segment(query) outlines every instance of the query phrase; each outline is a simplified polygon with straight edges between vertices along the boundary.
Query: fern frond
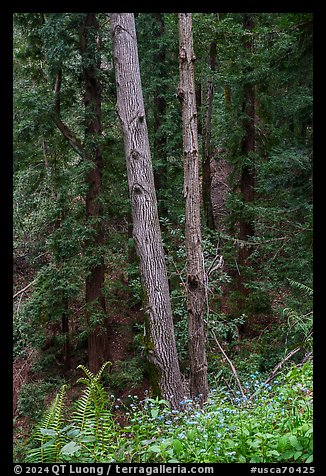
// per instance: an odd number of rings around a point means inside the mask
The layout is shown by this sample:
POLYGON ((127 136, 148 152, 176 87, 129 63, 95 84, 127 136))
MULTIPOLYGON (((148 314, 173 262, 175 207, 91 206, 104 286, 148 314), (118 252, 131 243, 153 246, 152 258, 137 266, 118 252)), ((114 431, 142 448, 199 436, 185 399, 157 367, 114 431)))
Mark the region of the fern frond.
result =
POLYGON ((290 285, 302 291, 307 295, 311 297, 313 296, 313 289, 303 284, 296 281, 294 281, 288 278, 288 283, 289 281, 290 285))
MULTIPOLYGON (((76 408, 72 418, 73 422, 77 425, 77 428, 81 431, 83 431, 87 420, 91 414, 90 411, 90 405, 92 396, 91 394, 91 390, 88 386, 84 391, 83 395, 79 399, 76 404, 76 408)), ((86 380, 86 384, 88 383, 86 380)))
POLYGON ((33 436, 34 440, 38 441, 40 446, 31 450, 26 457, 27 462, 48 463, 58 462, 58 458, 62 444, 62 436, 60 431, 63 425, 63 418, 62 414, 66 385, 63 385, 59 393, 57 394, 48 411, 46 411, 33 436))
MULTIPOLYGON (((94 380, 95 379, 95 375, 86 367, 83 365, 81 364, 77 366, 77 369, 79 369, 83 370, 86 375, 90 381, 94 380)), ((78 380, 77 381, 78 383, 78 380)))
POLYGON ((88 368, 83 365, 78 365, 77 369, 82 369, 90 381, 99 381, 103 373, 103 372, 108 365, 112 365, 113 364, 109 361, 108 361, 104 363, 103 364, 97 373, 98 374, 93 374, 88 368))
POLYGON ((89 369, 81 365, 77 366, 84 372, 85 376, 77 381, 86 385, 83 393, 76 403, 68 425, 64 426, 62 413, 66 386, 63 386, 60 393, 55 398, 50 408, 45 414, 41 422, 37 427, 34 440, 35 439, 40 446, 29 451, 27 458, 27 462, 53 463, 58 462, 60 458, 64 458, 65 450, 61 453, 61 450, 71 444, 75 448, 83 448, 84 455, 96 462, 100 454, 104 454, 106 450, 112 443, 112 429, 114 425, 111 412, 111 404, 108 399, 106 391, 99 380, 105 369, 111 362, 105 362, 95 376, 89 369))
POLYGON ((112 365, 112 362, 108 361, 104 363, 103 364, 98 372, 96 376, 96 380, 100 380, 101 377, 104 371, 108 365, 112 365))

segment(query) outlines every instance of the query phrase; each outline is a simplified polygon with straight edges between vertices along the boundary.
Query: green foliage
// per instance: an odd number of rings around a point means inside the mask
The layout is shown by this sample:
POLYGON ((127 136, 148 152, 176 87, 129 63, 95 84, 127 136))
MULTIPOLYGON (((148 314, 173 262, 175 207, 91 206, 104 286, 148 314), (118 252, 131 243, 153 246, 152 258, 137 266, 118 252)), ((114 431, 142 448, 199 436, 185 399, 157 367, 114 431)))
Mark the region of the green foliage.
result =
POLYGON ((46 396, 51 388, 53 388, 53 384, 49 382, 43 381, 35 381, 33 382, 25 383, 22 387, 19 395, 18 404, 18 411, 21 416, 29 417, 34 422, 38 420, 44 411, 45 407, 44 401, 46 396))
POLYGON ((148 398, 138 403, 137 397, 130 397, 131 403, 125 405, 126 416, 130 419, 128 425, 119 429, 112 419, 112 408, 107 395, 99 382, 99 373, 96 377, 83 367, 86 377, 81 381, 87 385, 83 395, 78 401, 69 425, 64 427, 62 403, 64 389, 56 399, 36 432, 36 439, 42 444, 39 448, 31 450, 27 458, 28 462, 61 461, 84 462, 98 462, 109 461, 134 463, 173 462, 209 463, 216 462, 307 463, 312 461, 312 364, 308 362, 301 366, 291 366, 272 384, 267 385, 255 398, 249 400, 250 395, 261 386, 260 375, 256 372, 250 375, 244 384, 245 398, 241 398, 238 391, 235 395, 224 388, 212 389, 207 403, 201 409, 193 400, 186 399, 182 402, 183 410, 171 410, 165 400, 148 398))
POLYGON ((62 413, 64 396, 65 394, 66 387, 65 384, 57 395, 51 406, 44 416, 41 423, 36 430, 34 437, 35 441, 39 443, 39 447, 28 452, 27 459, 26 457, 27 462, 32 462, 36 461, 41 462, 57 462, 59 457, 59 453, 61 449, 63 434, 63 417, 62 413))
MULTIPOLYGON (((202 410, 189 400, 184 401, 184 411, 171 411, 161 403, 147 399, 141 407, 132 405, 131 425, 124 429, 128 434, 129 445, 124 445, 123 450, 129 462, 194 462, 198 463, 221 462, 308 462, 312 460, 312 408, 310 391, 311 385, 311 364, 306 364, 301 368, 295 367, 277 383, 273 386, 268 386, 258 399, 249 404, 239 398, 229 395, 226 389, 220 392, 213 390, 207 403, 202 410)), ((259 377, 256 373, 246 385, 259 386, 259 377)))
MULTIPOLYGON (((252 32, 245 31, 243 13, 196 13, 193 18, 199 149, 204 141, 205 95, 207 76, 213 77, 214 93, 212 115, 212 161, 226 159, 234 168, 228 179, 229 190, 222 233, 202 228, 205 268, 210 269, 217 252, 223 254, 225 266, 211 273, 208 284, 209 314, 205 316, 208 330, 214 330, 237 369, 247 395, 254 391, 272 369, 291 350, 300 344, 302 351, 293 358, 297 363, 312 346, 312 136, 312 15, 308 13, 251 13, 254 23, 252 32), (251 237, 250 262, 241 270, 249 296, 232 290, 232 277, 237 275, 237 255, 243 243, 237 238, 240 218, 254 222, 255 236, 251 237), (255 89, 255 153, 243 154, 242 145, 245 134, 244 91, 249 84, 255 89), (245 165, 255 169, 255 200, 246 204, 240 192, 240 175, 245 165), (216 40, 217 68, 213 73, 209 66, 210 43, 216 40), (238 340, 238 328, 248 322, 256 335, 238 340), (247 40, 252 41, 252 50, 244 46, 247 40)), ((89 64, 91 55, 80 57, 79 28, 85 17, 85 13, 24 13, 14 15, 14 255, 26 259, 28 274, 21 276, 27 284, 36 278, 36 283, 17 305, 14 317, 14 357, 23 357, 25 349, 39 348, 40 360, 33 369, 48 374, 60 371, 63 342, 60 326, 64 313, 72 325, 70 329, 70 345, 73 356, 82 361, 89 331, 104 320, 96 305, 84 307, 84 285, 91 268, 104 259, 106 270, 105 294, 107 306, 140 308, 144 296, 133 241, 130 235, 130 208, 121 129, 115 111, 115 89, 109 28, 106 14, 98 14, 101 48, 97 73, 102 89, 102 134, 95 142, 103 147, 102 193, 98 200, 103 210, 101 224, 106 239, 100 245, 93 242, 98 221, 86 219, 87 174, 93 163, 79 157, 55 126, 53 85, 58 68, 62 68, 61 117, 83 144, 85 137, 85 119, 90 115, 85 111, 82 65, 89 64), (88 325, 85 318, 86 311, 91 314, 88 325)), ((29 455, 30 461, 80 461, 177 462, 311 462, 311 364, 295 367, 275 387, 268 389, 246 406, 239 402, 233 374, 208 332, 207 346, 210 384, 215 388, 203 410, 186 401, 184 412, 172 412, 162 400, 149 399, 126 410, 130 421, 124 429, 114 423, 114 411, 99 380, 84 368, 86 390, 74 408, 64 404, 63 389, 36 432, 37 447, 29 455)), ((179 356, 186 375, 189 365, 185 271, 182 139, 180 106, 176 93, 179 80, 177 18, 174 13, 141 13, 135 16, 144 96, 154 172, 158 181, 157 192, 162 228, 179 356), (166 104, 158 128, 155 101, 159 98, 166 104)), ((107 386, 118 390, 138 384, 146 373, 139 357, 122 363, 104 379, 107 386)), ((23 387, 18 404, 21 414, 34 420, 39 418, 45 396, 51 388, 46 383, 32 382, 23 387)), ((136 344, 140 354, 146 350, 143 334, 143 326, 139 326, 136 344)))
POLYGON ((262 290, 253 290, 249 295, 246 301, 245 311, 251 314, 271 314, 272 309, 271 308, 271 302, 270 297, 267 293, 262 290))
POLYGON ((61 392, 56 397, 50 408, 45 414, 34 432, 33 439, 39 446, 29 451, 25 461, 32 462, 58 462, 69 461, 96 462, 101 459, 104 451, 108 451, 112 441, 112 430, 114 430, 114 423, 112 419, 111 406, 106 393, 99 381, 105 369, 110 363, 106 362, 95 375, 82 365, 78 367, 85 373, 85 377, 79 379, 77 383, 82 383, 86 387, 82 395, 75 404, 72 413, 65 414, 64 402, 65 386, 63 386, 61 392), (69 424, 63 423, 69 418, 69 424))
POLYGON ((105 376, 104 381, 106 385, 114 391, 121 390, 128 388, 132 389, 139 385, 143 380, 146 367, 144 360, 137 356, 130 359, 123 361, 116 361, 114 367, 110 373, 105 376))

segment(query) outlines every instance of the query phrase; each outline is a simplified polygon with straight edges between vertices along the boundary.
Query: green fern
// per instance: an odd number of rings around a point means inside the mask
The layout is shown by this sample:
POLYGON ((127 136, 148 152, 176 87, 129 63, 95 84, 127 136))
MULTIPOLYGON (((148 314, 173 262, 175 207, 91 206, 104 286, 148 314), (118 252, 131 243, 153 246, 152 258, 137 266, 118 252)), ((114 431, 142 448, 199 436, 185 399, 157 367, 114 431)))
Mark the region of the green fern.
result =
POLYGON ((103 452, 107 443, 109 443, 110 437, 110 431, 113 425, 111 412, 109 406, 107 395, 103 387, 99 381, 105 369, 111 362, 105 362, 95 376, 89 369, 81 365, 77 366, 86 373, 86 377, 78 379, 78 383, 83 383, 86 387, 82 396, 78 401, 72 418, 74 426, 83 434, 82 441, 86 443, 94 443, 86 445, 95 455, 98 445, 103 452))
POLYGON ((313 295, 313 289, 303 284, 292 280, 288 278, 288 283, 289 281, 290 285, 304 292, 307 296, 312 297, 313 295))
POLYGON ((78 379, 78 383, 83 383, 86 387, 76 403, 71 417, 70 424, 64 426, 63 415, 63 404, 66 385, 62 387, 61 392, 57 395, 48 411, 44 415, 33 436, 34 441, 40 446, 29 451, 26 462, 51 463, 76 459, 86 462, 97 462, 112 445, 112 430, 115 424, 112 418, 111 406, 106 393, 100 382, 101 377, 105 369, 111 362, 106 362, 95 375, 88 369, 82 365, 77 367, 85 372, 85 377, 78 379))
POLYGON ((63 385, 60 392, 56 396, 48 411, 46 411, 33 436, 33 439, 41 445, 37 448, 33 449, 27 454, 26 461, 29 462, 38 462, 43 463, 58 462, 60 450, 62 445, 62 428, 64 423, 62 414, 66 385, 63 385))
MULTIPOLYGON (((304 337, 304 341, 301 343, 307 346, 312 346, 313 311, 311 311, 305 314, 299 312, 291 308, 283 308, 283 314, 287 319, 289 327, 293 329, 304 337)), ((313 295, 313 289, 301 283, 288 279, 289 282, 292 286, 301 291, 307 296, 312 297, 313 295)))

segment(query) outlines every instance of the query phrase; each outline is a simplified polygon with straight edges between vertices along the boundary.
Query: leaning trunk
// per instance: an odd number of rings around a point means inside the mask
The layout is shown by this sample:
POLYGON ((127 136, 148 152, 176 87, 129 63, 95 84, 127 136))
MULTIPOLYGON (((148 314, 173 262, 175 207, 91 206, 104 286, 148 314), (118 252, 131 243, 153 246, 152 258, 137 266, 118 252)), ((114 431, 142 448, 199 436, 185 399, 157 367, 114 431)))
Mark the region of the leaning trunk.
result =
POLYGON ((182 108, 183 136, 184 162, 184 186, 185 208, 185 243, 187 259, 187 298, 190 369, 190 390, 192 398, 198 398, 202 401, 206 400, 208 392, 207 373, 207 363, 205 347, 206 339, 204 325, 204 316, 206 301, 206 276, 201 241, 200 198, 199 173, 199 163, 197 121, 194 76, 194 62, 195 58, 193 50, 192 31, 192 15, 188 13, 179 13, 180 68, 180 83, 178 93, 182 108))
POLYGON ((117 92, 117 112, 123 128, 128 181, 133 223, 133 235, 140 262, 142 281, 146 299, 146 320, 145 325, 148 356, 157 373, 160 387, 163 397, 170 402, 172 407, 178 408, 184 396, 184 388, 177 355, 166 265, 159 224, 153 173, 141 83, 134 16, 132 13, 112 13, 111 18, 111 23, 117 92))

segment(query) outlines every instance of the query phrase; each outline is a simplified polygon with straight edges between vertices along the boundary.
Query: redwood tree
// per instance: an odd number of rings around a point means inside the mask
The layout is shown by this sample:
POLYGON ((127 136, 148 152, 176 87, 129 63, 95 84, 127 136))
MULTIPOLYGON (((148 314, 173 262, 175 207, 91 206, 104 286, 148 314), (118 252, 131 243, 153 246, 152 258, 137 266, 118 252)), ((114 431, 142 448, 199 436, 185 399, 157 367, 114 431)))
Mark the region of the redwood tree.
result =
POLYGON ((194 77, 194 65, 195 57, 193 49, 192 26, 192 13, 179 13, 180 81, 178 93, 182 108, 184 167, 185 226, 185 242, 187 261, 187 294, 189 351, 190 363, 190 391, 193 398, 197 397, 204 401, 208 394, 207 369, 207 361, 205 347, 206 338, 204 324, 204 317, 206 302, 206 277, 202 247, 200 208, 201 199, 199 177, 199 159, 197 121, 196 103, 194 77))
MULTIPOLYGON (((254 225, 252 220, 246 209, 254 201, 255 172, 252 163, 253 158, 250 156, 255 150, 255 90, 254 86, 251 82, 247 81, 244 87, 243 108, 244 118, 243 122, 244 134, 241 144, 241 154, 245 160, 241 170, 240 187, 244 208, 244 210, 240 219, 239 239, 245 242, 249 240, 255 234, 254 225)), ((237 276, 237 288, 242 294, 246 295, 248 290, 244 287, 243 278, 243 270, 244 266, 248 265, 248 260, 251 253, 251 248, 249 244, 245 244, 239 248, 238 261, 240 272, 237 276)), ((255 25, 250 14, 244 14, 244 30, 250 33, 255 25)), ((244 43, 244 46, 250 55, 253 46, 250 36, 244 43)))
POLYGON ((184 388, 177 355, 165 257, 161 238, 153 173, 141 82, 134 16, 132 13, 112 13, 111 18, 111 27, 114 57, 117 92, 117 112, 120 119, 124 135, 125 152, 133 225, 133 234, 139 259, 143 287, 146 301, 145 306, 147 316, 145 325, 148 356, 158 375, 159 385, 164 398, 169 402, 173 408, 178 408, 184 396, 184 388))
MULTIPOLYGON (((99 77, 100 63, 100 57, 98 49, 98 43, 99 27, 95 13, 87 13, 85 19, 80 28, 80 47, 82 58, 82 67, 85 90, 84 94, 85 116, 85 138, 84 147, 85 159, 91 163, 91 167, 87 174, 88 188, 86 198, 86 212, 87 218, 93 230, 93 236, 86 244, 89 251, 93 245, 97 249, 104 242, 103 229, 103 213, 99 199, 102 187, 102 176, 103 162, 100 141, 102 132, 101 121, 101 86, 99 77)), ((86 278, 86 295, 87 317, 90 328, 88 339, 88 355, 89 367, 92 372, 97 372, 107 357, 108 339, 103 318, 106 312, 105 299, 103 292, 105 272, 103 255, 101 255, 95 264, 90 267, 89 274, 86 278), (93 313, 103 317, 95 325, 91 322, 93 313)))
MULTIPOLYGON (((88 186, 86 194, 86 215, 89 226, 92 230, 92 237, 85 242, 84 252, 93 257, 96 251, 103 244, 102 218, 102 210, 99 200, 102 187, 102 172, 103 168, 102 153, 100 144, 101 134, 101 86, 99 76, 100 60, 97 37, 100 32, 95 13, 86 13, 79 26, 79 47, 82 60, 82 75, 84 90, 84 141, 79 140, 61 117, 61 99, 62 67, 58 68, 54 87, 55 99, 55 123, 61 133, 83 160, 90 165, 86 177, 86 181, 88 186)), ((87 322, 89 326, 88 345, 88 364, 91 371, 96 373, 108 356, 108 340, 103 323, 98 321, 105 315, 105 300, 103 292, 104 280, 104 263, 102 255, 96 263, 89 266, 88 273, 86 277, 86 290, 85 297, 87 322), (96 325, 92 321, 94 316, 96 316, 96 325)), ((68 336, 68 325, 67 320, 65 316, 65 327, 63 332, 68 336)))

